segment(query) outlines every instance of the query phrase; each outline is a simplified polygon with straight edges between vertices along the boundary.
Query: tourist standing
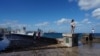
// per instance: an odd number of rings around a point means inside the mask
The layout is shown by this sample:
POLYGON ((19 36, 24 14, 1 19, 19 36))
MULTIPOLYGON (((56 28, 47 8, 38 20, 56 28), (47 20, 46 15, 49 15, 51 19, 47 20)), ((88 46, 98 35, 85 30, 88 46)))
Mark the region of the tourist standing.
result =
POLYGON ((93 27, 92 29, 92 33, 90 35, 90 41, 92 41, 94 37, 94 31, 95 31, 93 27))
POLYGON ((36 39, 36 31, 34 31, 33 38, 35 41, 36 39))
POLYGON ((93 34, 91 32, 89 35, 89 40, 92 41, 93 39, 93 34))
POLYGON ((40 32, 38 32, 38 39, 40 39, 40 32))
POLYGON ((93 29, 95 28, 92 28, 92 32, 93 34, 95 30, 93 29))
POLYGON ((72 19, 71 22, 71 33, 73 34, 74 33, 75 25, 74 19, 72 19))

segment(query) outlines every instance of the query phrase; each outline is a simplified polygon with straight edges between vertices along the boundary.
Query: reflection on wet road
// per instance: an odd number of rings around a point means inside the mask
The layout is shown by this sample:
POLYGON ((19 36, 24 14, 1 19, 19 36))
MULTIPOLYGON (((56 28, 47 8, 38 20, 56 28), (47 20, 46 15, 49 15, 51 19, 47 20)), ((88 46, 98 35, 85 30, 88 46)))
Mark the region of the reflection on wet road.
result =
POLYGON ((6 53, 1 53, 0 56, 100 56, 100 43, 89 43, 87 44, 81 45, 77 47, 67 48, 62 48, 48 49, 43 49, 37 50, 23 51, 16 52, 6 53))
POLYGON ((78 51, 81 56, 100 56, 100 43, 89 43, 78 47, 79 49, 79 51, 78 51))

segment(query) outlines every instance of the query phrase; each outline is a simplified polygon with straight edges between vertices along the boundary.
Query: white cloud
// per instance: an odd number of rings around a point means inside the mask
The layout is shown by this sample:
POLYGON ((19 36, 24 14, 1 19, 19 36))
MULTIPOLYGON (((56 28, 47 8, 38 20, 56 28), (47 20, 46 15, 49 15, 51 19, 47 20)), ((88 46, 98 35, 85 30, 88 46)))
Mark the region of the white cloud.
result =
POLYGON ((98 27, 99 26, 100 28, 100 23, 98 23, 93 26, 98 27))
POLYGON ((75 25, 78 27, 79 27, 83 25, 84 24, 79 23, 75 25))
POLYGON ((6 24, 0 24, 0 27, 6 27, 6 24))
POLYGON ((5 27, 8 28, 6 27, 18 28, 27 27, 27 25, 25 24, 21 24, 16 20, 5 20, 4 22, 0 24, 0 27, 5 27))
POLYGON ((85 17, 89 17, 91 15, 87 13, 86 12, 85 17))
POLYGON ((5 19, 3 23, 0 23, 6 26, 4 27, 11 27, 16 25, 17 23, 18 25, 18 20, 9 20, 5 19))
POLYGON ((83 23, 88 21, 87 17, 86 19, 85 19, 82 21, 83 23))
POLYGON ((87 18, 83 20, 82 23, 90 24, 91 23, 88 18, 87 18))
POLYGON ((46 26, 50 23, 48 22, 45 22, 37 24, 34 26, 46 26))
POLYGON ((12 25, 12 27, 20 28, 29 26, 25 24, 15 24, 17 25, 12 25))
POLYGON ((70 21, 70 19, 62 18, 60 20, 56 21, 57 25, 66 24, 64 23, 69 23, 70 21))
POLYGON ((98 19, 100 19, 100 8, 95 9, 92 13, 92 16, 98 19))
POLYGON ((80 22, 75 21, 75 24, 78 24, 80 22))
POLYGON ((100 0, 79 0, 78 3, 78 4, 82 10, 87 10, 95 8, 100 7, 100 0))

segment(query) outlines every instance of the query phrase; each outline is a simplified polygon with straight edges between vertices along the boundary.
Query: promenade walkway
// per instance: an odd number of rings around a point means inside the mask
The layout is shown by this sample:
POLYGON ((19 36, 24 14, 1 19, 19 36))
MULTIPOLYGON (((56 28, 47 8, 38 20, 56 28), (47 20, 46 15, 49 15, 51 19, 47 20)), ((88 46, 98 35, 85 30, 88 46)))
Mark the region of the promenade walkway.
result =
POLYGON ((42 49, 30 50, 24 51, 26 50, 16 51, 11 52, 1 53, 0 56, 100 56, 100 50, 99 46, 100 48, 100 43, 89 43, 84 45, 80 44, 79 46, 70 48, 56 48, 46 49, 42 49))

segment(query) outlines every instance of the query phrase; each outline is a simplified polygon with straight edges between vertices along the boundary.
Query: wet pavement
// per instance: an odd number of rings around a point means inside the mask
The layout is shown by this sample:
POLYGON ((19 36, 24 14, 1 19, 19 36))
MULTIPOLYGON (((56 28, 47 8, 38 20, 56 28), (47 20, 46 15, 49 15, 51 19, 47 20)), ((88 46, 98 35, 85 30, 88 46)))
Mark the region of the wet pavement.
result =
POLYGON ((54 42, 53 39, 41 38, 37 40, 34 41, 30 36, 30 38, 28 37, 27 39, 27 36, 25 37, 26 36, 22 37, 16 37, 18 36, 14 37, 12 35, 9 39, 9 36, 8 38, 10 41, 10 46, 9 47, 11 48, 6 49, 8 50, 2 51, 0 52, 0 56, 100 56, 100 43, 95 43, 91 42, 83 44, 80 42, 79 41, 79 45, 71 48, 63 47, 58 47, 62 45, 54 45, 56 44, 54 39, 54 42))
POLYGON ((44 49, 32 50, 24 51, 12 52, 4 53, 0 53, 0 56, 100 56, 100 43, 86 43, 88 44, 83 44, 85 45, 81 44, 78 46, 70 48, 58 48, 44 49))

